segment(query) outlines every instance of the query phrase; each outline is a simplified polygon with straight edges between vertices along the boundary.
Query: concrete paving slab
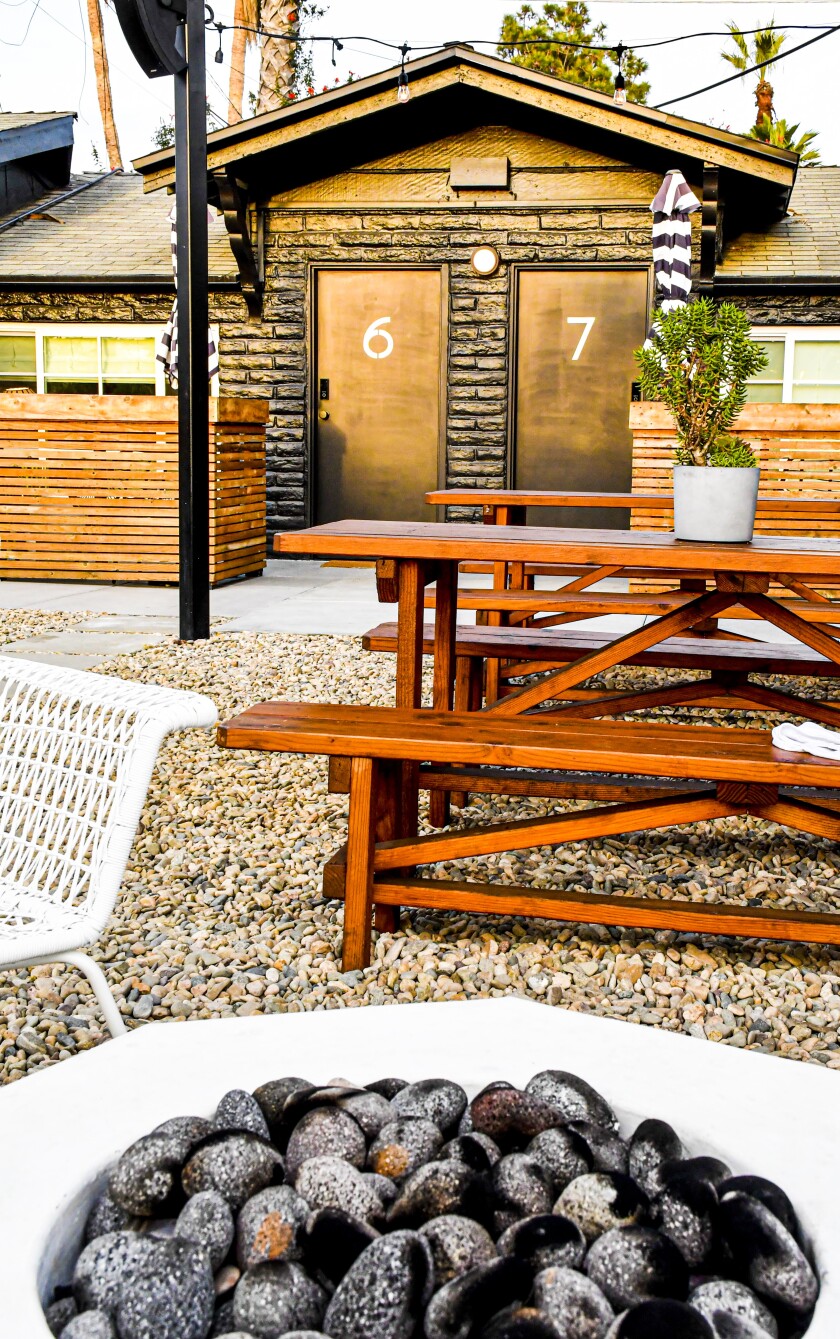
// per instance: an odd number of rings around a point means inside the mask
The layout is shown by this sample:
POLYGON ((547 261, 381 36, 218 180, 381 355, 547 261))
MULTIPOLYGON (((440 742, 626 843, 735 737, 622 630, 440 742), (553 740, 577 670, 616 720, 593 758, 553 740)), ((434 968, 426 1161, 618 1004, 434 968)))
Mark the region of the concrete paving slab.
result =
POLYGON ((85 670, 97 668, 107 657, 100 654, 73 654, 50 652, 36 646, 28 648, 25 653, 16 648, 21 644, 8 644, 1 647, 2 654, 33 661, 47 665, 85 670))

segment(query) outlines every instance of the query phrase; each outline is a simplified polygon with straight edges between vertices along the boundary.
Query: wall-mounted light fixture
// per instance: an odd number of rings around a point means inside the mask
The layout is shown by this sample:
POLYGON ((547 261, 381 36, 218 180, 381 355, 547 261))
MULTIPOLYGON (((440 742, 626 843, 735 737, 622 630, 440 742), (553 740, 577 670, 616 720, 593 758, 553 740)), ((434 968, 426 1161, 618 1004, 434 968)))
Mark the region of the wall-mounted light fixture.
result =
POLYGON ((499 269, 500 257, 496 249, 490 245, 481 245, 473 251, 470 262, 472 268, 477 275, 487 277, 493 274, 499 269))

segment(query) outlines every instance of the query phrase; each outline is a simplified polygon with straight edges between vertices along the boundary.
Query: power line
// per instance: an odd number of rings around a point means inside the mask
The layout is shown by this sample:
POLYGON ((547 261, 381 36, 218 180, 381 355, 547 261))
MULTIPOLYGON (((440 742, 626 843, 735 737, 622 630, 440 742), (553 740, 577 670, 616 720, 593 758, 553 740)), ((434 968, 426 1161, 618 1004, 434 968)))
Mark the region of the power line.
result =
POLYGON ((692 92, 674 97, 656 105, 655 109, 660 110, 725 85, 749 74, 764 70, 769 65, 776 65, 782 60, 830 36, 840 30, 840 25, 835 25, 827 30, 788 50, 782 52, 770 61, 766 61, 752 66, 692 92))

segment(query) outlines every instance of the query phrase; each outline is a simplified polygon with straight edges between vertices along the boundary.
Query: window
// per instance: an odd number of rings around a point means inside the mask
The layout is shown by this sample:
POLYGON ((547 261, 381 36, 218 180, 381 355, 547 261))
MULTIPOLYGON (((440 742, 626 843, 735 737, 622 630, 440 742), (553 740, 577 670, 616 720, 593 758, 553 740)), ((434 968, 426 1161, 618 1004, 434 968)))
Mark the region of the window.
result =
MULTIPOLYGON (((69 325, 33 324, 29 325, 0 325, 0 392, 21 389, 40 393, 158 395, 173 394, 161 363, 156 361, 156 348, 163 327, 108 325, 99 326, 79 324, 69 325)), ((210 392, 218 396, 217 378, 210 392)), ((213 333, 218 348, 218 330, 213 333)))
POLYGON ((752 379, 748 387, 749 402, 840 403, 840 327, 790 328, 754 329, 753 338, 762 345, 768 356, 768 364, 757 377, 752 379))

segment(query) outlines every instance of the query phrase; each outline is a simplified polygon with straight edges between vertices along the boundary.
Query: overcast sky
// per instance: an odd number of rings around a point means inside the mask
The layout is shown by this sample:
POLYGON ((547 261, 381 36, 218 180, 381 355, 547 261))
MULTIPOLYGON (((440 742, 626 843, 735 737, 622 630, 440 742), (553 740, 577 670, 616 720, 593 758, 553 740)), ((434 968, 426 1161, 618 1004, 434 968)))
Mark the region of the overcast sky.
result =
MULTIPOLYGON (((106 165, 83 0, 0 0, 0 108, 6 111, 77 110, 75 171, 94 167, 93 145, 106 165)), ((394 65, 394 55, 360 38, 373 37, 417 46, 497 37, 502 16, 518 6, 508 0, 407 0, 320 0, 329 12, 312 30, 329 35, 357 35, 337 57, 337 69, 332 69, 328 44, 315 44, 318 87, 353 71, 358 77, 394 65)), ((701 30, 722 30, 731 19, 745 29, 759 27, 774 17, 779 27, 791 24, 840 24, 840 0, 803 0, 793 4, 758 0, 593 0, 589 7, 594 18, 606 22, 609 39, 628 45, 701 30)), ((840 31, 780 64, 772 73, 777 114, 818 133, 823 163, 840 163, 840 117, 836 114, 840 31)), ((115 110, 125 163, 150 149, 155 128, 172 113, 171 79, 147 80, 133 61, 112 12, 106 8, 106 27, 115 110)), ((719 55, 723 39, 710 36, 647 53, 653 105, 733 73, 719 55)), ((721 89, 676 104, 671 111, 735 130, 745 130, 754 120, 753 75, 721 89)), ((224 117, 229 66, 209 60, 209 97, 214 110, 224 117)), ((213 0, 217 19, 231 21, 234 0, 213 0)), ((814 34, 790 32, 789 47, 814 34)), ((216 36, 208 40, 208 56, 216 49, 216 36)))

